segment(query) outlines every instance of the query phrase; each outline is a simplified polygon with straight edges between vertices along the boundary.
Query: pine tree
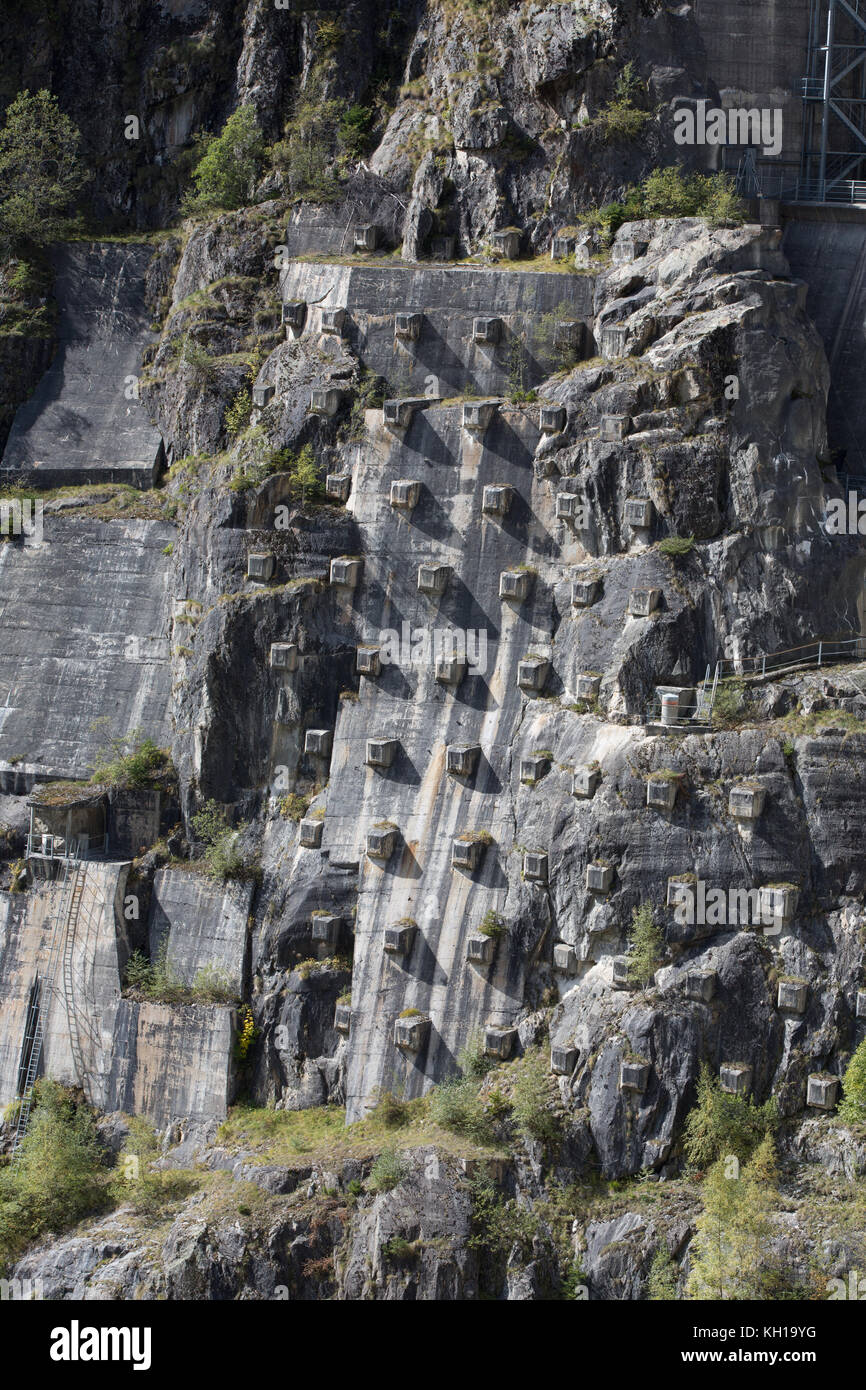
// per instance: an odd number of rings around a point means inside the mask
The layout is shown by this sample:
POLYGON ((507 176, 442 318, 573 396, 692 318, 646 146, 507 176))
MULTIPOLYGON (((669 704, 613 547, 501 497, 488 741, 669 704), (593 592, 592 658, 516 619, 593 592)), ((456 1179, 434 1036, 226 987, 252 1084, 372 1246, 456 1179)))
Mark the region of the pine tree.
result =
POLYGON ((656 970, 664 958, 664 939, 662 931, 654 923, 652 906, 644 903, 640 908, 633 909, 632 926, 629 933, 630 951, 628 968, 629 980, 642 986, 648 985, 652 980, 656 970))
POLYGON ((0 138, 0 234, 8 241, 44 244, 64 234, 77 197, 88 177, 79 157, 80 132, 73 121, 60 110, 56 97, 43 89, 36 93, 20 92, 8 108, 0 138))
POLYGON ((750 1163, 743 1170, 733 1154, 719 1160, 710 1169, 704 1184, 704 1209, 698 1220, 686 1297, 699 1300, 771 1299, 781 1283, 781 1272, 770 1251, 770 1238, 773 1232, 772 1215, 779 1205, 775 1148, 769 1134, 759 1144, 750 1163))

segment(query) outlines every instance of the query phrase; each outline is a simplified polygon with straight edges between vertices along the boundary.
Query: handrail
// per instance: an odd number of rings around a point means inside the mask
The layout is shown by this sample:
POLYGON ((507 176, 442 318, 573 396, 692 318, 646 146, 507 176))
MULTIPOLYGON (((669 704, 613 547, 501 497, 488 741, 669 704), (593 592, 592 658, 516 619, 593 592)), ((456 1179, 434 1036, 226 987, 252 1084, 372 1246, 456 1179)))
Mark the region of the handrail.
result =
POLYGON ((819 667, 841 660, 866 658, 866 637, 858 636, 851 638, 823 638, 795 647, 762 653, 750 657, 724 658, 717 662, 716 671, 717 679, 723 679, 727 672, 734 675, 759 675, 763 678, 768 672, 776 674, 814 664, 819 667), (779 659, 791 657, 795 658, 779 666, 779 659))

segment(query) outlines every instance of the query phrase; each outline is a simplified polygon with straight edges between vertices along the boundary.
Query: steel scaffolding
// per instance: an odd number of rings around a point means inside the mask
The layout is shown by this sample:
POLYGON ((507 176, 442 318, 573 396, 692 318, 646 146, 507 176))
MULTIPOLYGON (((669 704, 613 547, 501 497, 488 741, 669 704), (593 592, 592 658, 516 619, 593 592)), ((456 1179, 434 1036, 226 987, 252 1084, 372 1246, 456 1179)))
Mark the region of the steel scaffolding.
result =
POLYGON ((866 202, 866 0, 811 0, 807 73, 803 79, 804 129, 801 174, 796 195, 800 201, 829 202, 866 202))

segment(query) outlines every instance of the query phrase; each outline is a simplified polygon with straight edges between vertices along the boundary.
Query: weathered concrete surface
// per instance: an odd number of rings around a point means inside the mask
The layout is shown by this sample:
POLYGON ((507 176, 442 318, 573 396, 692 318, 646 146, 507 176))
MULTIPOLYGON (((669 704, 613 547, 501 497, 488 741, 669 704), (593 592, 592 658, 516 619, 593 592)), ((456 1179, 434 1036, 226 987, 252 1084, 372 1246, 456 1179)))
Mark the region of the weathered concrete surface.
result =
MULTIPOLYGON (((280 275, 283 301, 304 300, 309 304, 303 335, 320 336, 322 308, 346 307, 345 339, 364 364, 387 380, 391 396, 423 396, 429 377, 437 380, 430 394, 498 393, 536 385, 558 365, 553 342, 554 322, 569 319, 588 325, 592 318, 594 279, 591 275, 485 270, 475 268, 387 267, 291 263, 280 275), (485 345, 473 341, 473 320, 477 317, 497 317, 502 325, 499 344, 485 345), (395 337, 394 314, 405 311, 423 315, 418 340, 405 342, 395 337)), ((591 342, 584 355, 592 356, 591 342)))
POLYGON ((113 1020, 114 1026, 110 1043, 111 1071, 106 1077, 101 1108, 148 1116, 158 1128, 183 1118, 195 1123, 224 1118, 233 1094, 233 1065, 234 1009, 221 1005, 170 1005, 120 1000, 113 1020))
POLYGON ((210 966, 224 976, 230 987, 240 995, 243 991, 248 918, 254 887, 252 883, 230 882, 223 884, 207 878, 198 873, 172 869, 161 869, 155 875, 149 913, 148 931, 151 960, 155 958, 163 942, 167 940, 167 962, 185 985, 192 985, 199 971, 210 966))
POLYGON ((97 718, 109 717, 112 734, 123 735, 138 727, 163 747, 170 739, 167 720, 170 682, 168 608, 170 561, 162 552, 176 534, 169 524, 138 521, 104 523, 86 519, 72 520, 45 516, 42 544, 7 544, 0 549, 0 620, 5 634, 0 653, 0 771, 11 777, 81 776, 91 771, 96 752, 108 743, 104 732, 90 727, 97 718))
POLYGON ((163 439, 137 398, 129 394, 141 371, 142 351, 152 338, 144 295, 146 270, 153 253, 151 246, 94 242, 61 246, 54 251, 56 295, 59 304, 58 345, 54 360, 31 397, 16 412, 3 457, 3 469, 23 477, 28 484, 47 487, 105 481, 123 481, 139 487, 151 487, 163 458, 163 439))

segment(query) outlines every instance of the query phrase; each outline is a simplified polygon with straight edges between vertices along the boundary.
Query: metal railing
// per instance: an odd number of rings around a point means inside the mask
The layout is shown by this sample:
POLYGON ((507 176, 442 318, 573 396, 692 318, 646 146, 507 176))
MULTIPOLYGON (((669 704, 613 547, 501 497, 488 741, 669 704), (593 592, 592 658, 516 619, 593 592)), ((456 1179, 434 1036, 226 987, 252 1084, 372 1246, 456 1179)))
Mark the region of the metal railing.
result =
POLYGON ((27 835, 27 857, 59 861, 94 859, 108 855, 108 835, 101 836, 82 835, 68 841, 66 837, 49 833, 36 833, 27 835))
POLYGON ((801 646, 753 656, 723 659, 716 664, 716 679, 724 679, 726 675, 740 675, 760 678, 798 669, 831 665, 850 660, 863 660, 866 656, 866 637, 859 636, 851 638, 838 638, 820 639, 801 646))

